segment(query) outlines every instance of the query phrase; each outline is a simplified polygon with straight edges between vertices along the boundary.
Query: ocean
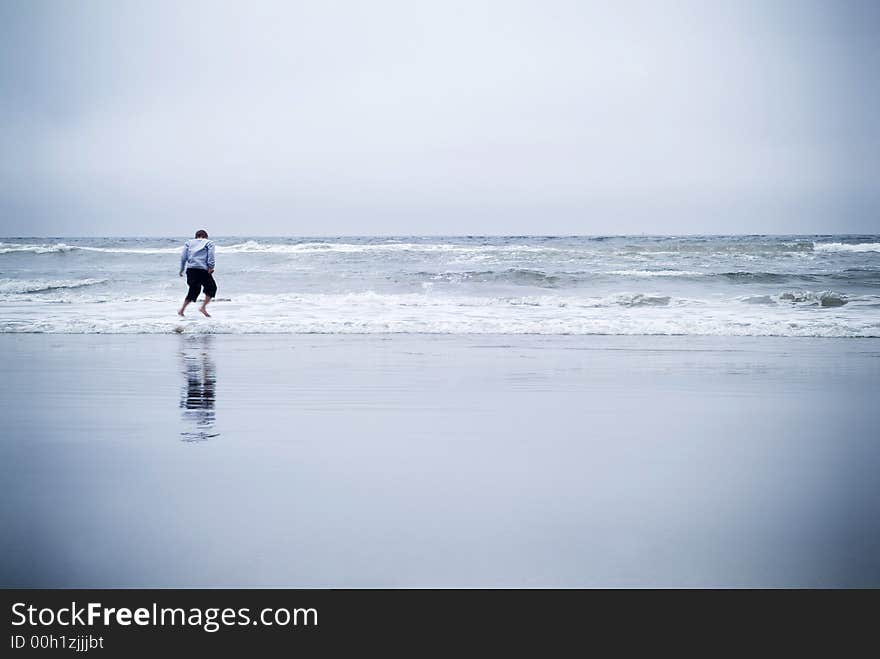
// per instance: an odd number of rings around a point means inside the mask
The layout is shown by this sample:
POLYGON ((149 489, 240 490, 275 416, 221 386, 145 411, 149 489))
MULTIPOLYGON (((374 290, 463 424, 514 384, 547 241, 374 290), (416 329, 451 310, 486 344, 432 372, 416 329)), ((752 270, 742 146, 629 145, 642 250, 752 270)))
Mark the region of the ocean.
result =
POLYGON ((177 275, 182 238, 0 238, 0 333, 365 334, 406 333, 449 334, 648 335, 880 337, 880 235, 792 236, 677 236, 356 237, 316 238, 216 237, 218 297, 207 320, 191 306, 184 320, 175 315, 187 287, 177 275))

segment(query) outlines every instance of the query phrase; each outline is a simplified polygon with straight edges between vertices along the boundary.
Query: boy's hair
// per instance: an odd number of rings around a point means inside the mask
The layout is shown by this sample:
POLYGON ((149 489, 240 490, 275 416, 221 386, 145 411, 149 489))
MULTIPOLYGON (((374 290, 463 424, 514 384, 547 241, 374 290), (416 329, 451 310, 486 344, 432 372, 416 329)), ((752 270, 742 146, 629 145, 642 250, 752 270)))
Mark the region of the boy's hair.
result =
POLYGON ((195 238, 203 238, 207 239, 208 237, 208 233, 203 229, 201 229, 195 232, 195 238))

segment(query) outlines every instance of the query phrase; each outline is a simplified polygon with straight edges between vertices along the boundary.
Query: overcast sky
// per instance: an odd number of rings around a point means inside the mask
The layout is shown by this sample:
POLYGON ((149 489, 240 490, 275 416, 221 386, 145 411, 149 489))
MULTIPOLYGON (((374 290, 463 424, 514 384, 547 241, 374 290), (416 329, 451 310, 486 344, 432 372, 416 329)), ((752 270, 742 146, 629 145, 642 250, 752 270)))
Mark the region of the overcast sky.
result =
POLYGON ((880 233, 880 2, 759 2, 417 1, 158 2, 1 0, 0 5, 0 235, 183 235, 202 225, 215 235, 747 233, 880 233))

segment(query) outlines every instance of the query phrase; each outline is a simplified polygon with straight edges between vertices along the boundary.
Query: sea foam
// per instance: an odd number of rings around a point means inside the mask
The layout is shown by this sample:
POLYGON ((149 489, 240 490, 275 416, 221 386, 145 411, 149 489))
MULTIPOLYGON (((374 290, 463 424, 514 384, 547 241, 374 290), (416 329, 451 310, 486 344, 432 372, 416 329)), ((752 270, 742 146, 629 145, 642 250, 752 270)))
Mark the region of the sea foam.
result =
POLYGON ((828 243, 814 243, 814 250, 817 252, 852 252, 857 253, 876 252, 880 252, 880 242, 862 243, 854 243, 856 244, 834 242, 828 243))

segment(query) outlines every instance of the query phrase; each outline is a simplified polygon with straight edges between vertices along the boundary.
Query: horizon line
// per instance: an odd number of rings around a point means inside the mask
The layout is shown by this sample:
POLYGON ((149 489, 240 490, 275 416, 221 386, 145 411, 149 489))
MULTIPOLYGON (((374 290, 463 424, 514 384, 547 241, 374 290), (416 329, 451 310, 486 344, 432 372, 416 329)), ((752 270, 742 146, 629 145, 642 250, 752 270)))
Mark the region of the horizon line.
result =
MULTIPOLYGON (((849 233, 667 233, 581 234, 522 234, 518 233, 506 234, 495 233, 451 234, 297 234, 217 234, 216 238, 315 238, 322 239, 359 238, 586 238, 590 239, 603 238, 655 238, 732 237, 802 237, 806 238, 827 237, 880 237, 880 233, 849 233)), ((0 240, 87 238, 140 239, 174 239, 185 238, 184 234, 173 235, 167 234, 141 235, 84 234, 80 235, 34 235, 0 236, 0 240)))

